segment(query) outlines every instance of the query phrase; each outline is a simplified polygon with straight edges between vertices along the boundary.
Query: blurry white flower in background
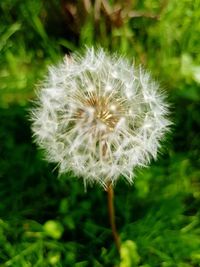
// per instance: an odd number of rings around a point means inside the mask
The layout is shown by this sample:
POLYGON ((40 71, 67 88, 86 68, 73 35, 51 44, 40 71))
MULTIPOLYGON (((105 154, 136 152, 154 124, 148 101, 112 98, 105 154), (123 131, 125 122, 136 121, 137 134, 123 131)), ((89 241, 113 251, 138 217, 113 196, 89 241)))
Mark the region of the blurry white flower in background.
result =
POLYGON ((116 55, 108 55, 102 48, 96 51, 92 48, 88 48, 83 56, 74 53, 70 58, 66 56, 62 63, 55 67, 51 67, 44 83, 38 92, 37 106, 32 111, 32 128, 35 140, 40 147, 46 151, 46 157, 48 161, 57 163, 60 173, 65 173, 72 170, 76 176, 83 177, 85 184, 96 182, 106 188, 108 184, 116 182, 120 175, 132 183, 134 168, 138 166, 146 166, 152 158, 156 158, 161 139, 169 127, 170 122, 167 118, 168 112, 168 106, 162 93, 160 93, 158 84, 151 79, 150 75, 141 68, 136 68, 125 59, 116 55))

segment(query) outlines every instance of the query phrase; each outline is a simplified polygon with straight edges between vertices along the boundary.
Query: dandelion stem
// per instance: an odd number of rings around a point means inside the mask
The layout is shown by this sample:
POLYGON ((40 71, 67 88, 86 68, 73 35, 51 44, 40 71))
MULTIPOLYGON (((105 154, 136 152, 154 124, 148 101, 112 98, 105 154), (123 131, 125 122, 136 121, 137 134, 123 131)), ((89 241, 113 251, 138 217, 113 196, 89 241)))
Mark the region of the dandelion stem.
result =
POLYGON ((120 255, 120 239, 117 231, 115 217, 115 211, 113 203, 114 196, 114 192, 113 189, 112 184, 109 184, 107 188, 108 202, 108 206, 109 218, 111 227, 114 240, 117 250, 119 253, 120 255))

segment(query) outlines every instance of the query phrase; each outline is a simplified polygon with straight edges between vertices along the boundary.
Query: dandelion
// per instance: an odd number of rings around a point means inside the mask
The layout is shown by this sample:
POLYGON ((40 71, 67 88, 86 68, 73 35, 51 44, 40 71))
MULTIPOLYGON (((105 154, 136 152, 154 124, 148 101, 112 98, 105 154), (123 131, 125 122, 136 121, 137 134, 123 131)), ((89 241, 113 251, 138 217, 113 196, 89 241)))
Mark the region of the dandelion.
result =
POLYGON ((33 123, 32 128, 36 142, 44 149, 48 161, 57 163, 60 173, 65 173, 71 170, 78 177, 82 176, 86 184, 95 182, 105 187, 110 183, 114 184, 120 175, 131 183, 133 179, 133 172, 136 167, 147 166, 151 158, 156 159, 161 140, 170 123, 166 116, 168 112, 168 107, 164 100, 164 96, 160 93, 158 84, 151 79, 150 75, 140 67, 136 68, 123 58, 106 54, 101 48, 96 52, 92 48, 87 50, 83 57, 76 54, 71 57, 65 57, 64 61, 56 67, 51 67, 44 83, 38 94, 37 106, 32 112, 33 123))
POLYGON ((37 107, 32 112, 32 128, 35 140, 46 153, 47 161, 58 163, 59 173, 65 173, 72 170, 77 177, 82 177, 85 184, 92 183, 98 183, 109 191, 112 185, 116 183, 120 176, 132 184, 135 168, 147 166, 152 158, 156 159, 161 140, 171 124, 167 117, 168 113, 168 106, 163 95, 160 91, 159 86, 146 71, 129 63, 129 61, 116 55, 109 55, 102 48, 96 51, 92 48, 88 48, 83 56, 74 53, 71 57, 65 57, 62 63, 55 67, 51 67, 44 83, 38 93, 37 107))

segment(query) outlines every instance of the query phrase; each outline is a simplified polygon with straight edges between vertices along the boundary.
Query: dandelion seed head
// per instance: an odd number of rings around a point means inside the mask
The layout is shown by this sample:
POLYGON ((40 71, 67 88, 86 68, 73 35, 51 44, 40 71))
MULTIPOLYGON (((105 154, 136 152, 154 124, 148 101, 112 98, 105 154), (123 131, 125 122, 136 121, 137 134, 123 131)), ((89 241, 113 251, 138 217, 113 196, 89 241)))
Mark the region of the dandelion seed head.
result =
POLYGON ((96 51, 92 48, 88 48, 83 56, 76 54, 64 58, 63 62, 55 67, 51 67, 44 83, 38 93, 37 105, 32 111, 32 128, 35 140, 45 151, 47 160, 58 164, 60 173, 65 173, 72 170, 76 175, 83 177, 85 184, 97 182, 104 187, 109 183, 115 183, 121 174, 130 184, 133 180, 134 169, 139 166, 147 166, 152 158, 156 159, 158 150, 163 136, 169 128, 170 122, 167 117, 168 113, 168 107, 157 83, 151 79, 150 75, 142 69, 130 64, 125 58, 109 55, 102 49, 96 51))

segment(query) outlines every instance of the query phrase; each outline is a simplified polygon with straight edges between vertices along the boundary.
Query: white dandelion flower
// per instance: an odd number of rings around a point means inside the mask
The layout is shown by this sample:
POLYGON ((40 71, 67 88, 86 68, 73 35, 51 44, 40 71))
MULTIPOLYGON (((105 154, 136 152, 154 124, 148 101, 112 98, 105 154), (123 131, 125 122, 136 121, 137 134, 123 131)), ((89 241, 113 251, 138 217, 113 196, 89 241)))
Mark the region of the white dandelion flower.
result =
POLYGON ((105 187, 110 183, 115 183, 121 174, 131 183, 133 180, 133 170, 139 166, 147 166, 152 158, 156 159, 161 140, 169 127, 170 122, 167 118, 168 112, 168 106, 162 93, 160 93, 158 84, 141 67, 137 68, 129 63, 126 59, 105 53, 102 48, 96 51, 92 48, 86 49, 85 56, 74 54, 70 57, 65 57, 64 61, 55 67, 51 67, 44 83, 38 93, 38 99, 36 108, 32 110, 32 128, 36 143, 46 151, 46 157, 48 161, 57 163, 60 173, 65 173, 72 170, 76 176, 83 177, 85 183, 91 183, 96 182, 105 187))

